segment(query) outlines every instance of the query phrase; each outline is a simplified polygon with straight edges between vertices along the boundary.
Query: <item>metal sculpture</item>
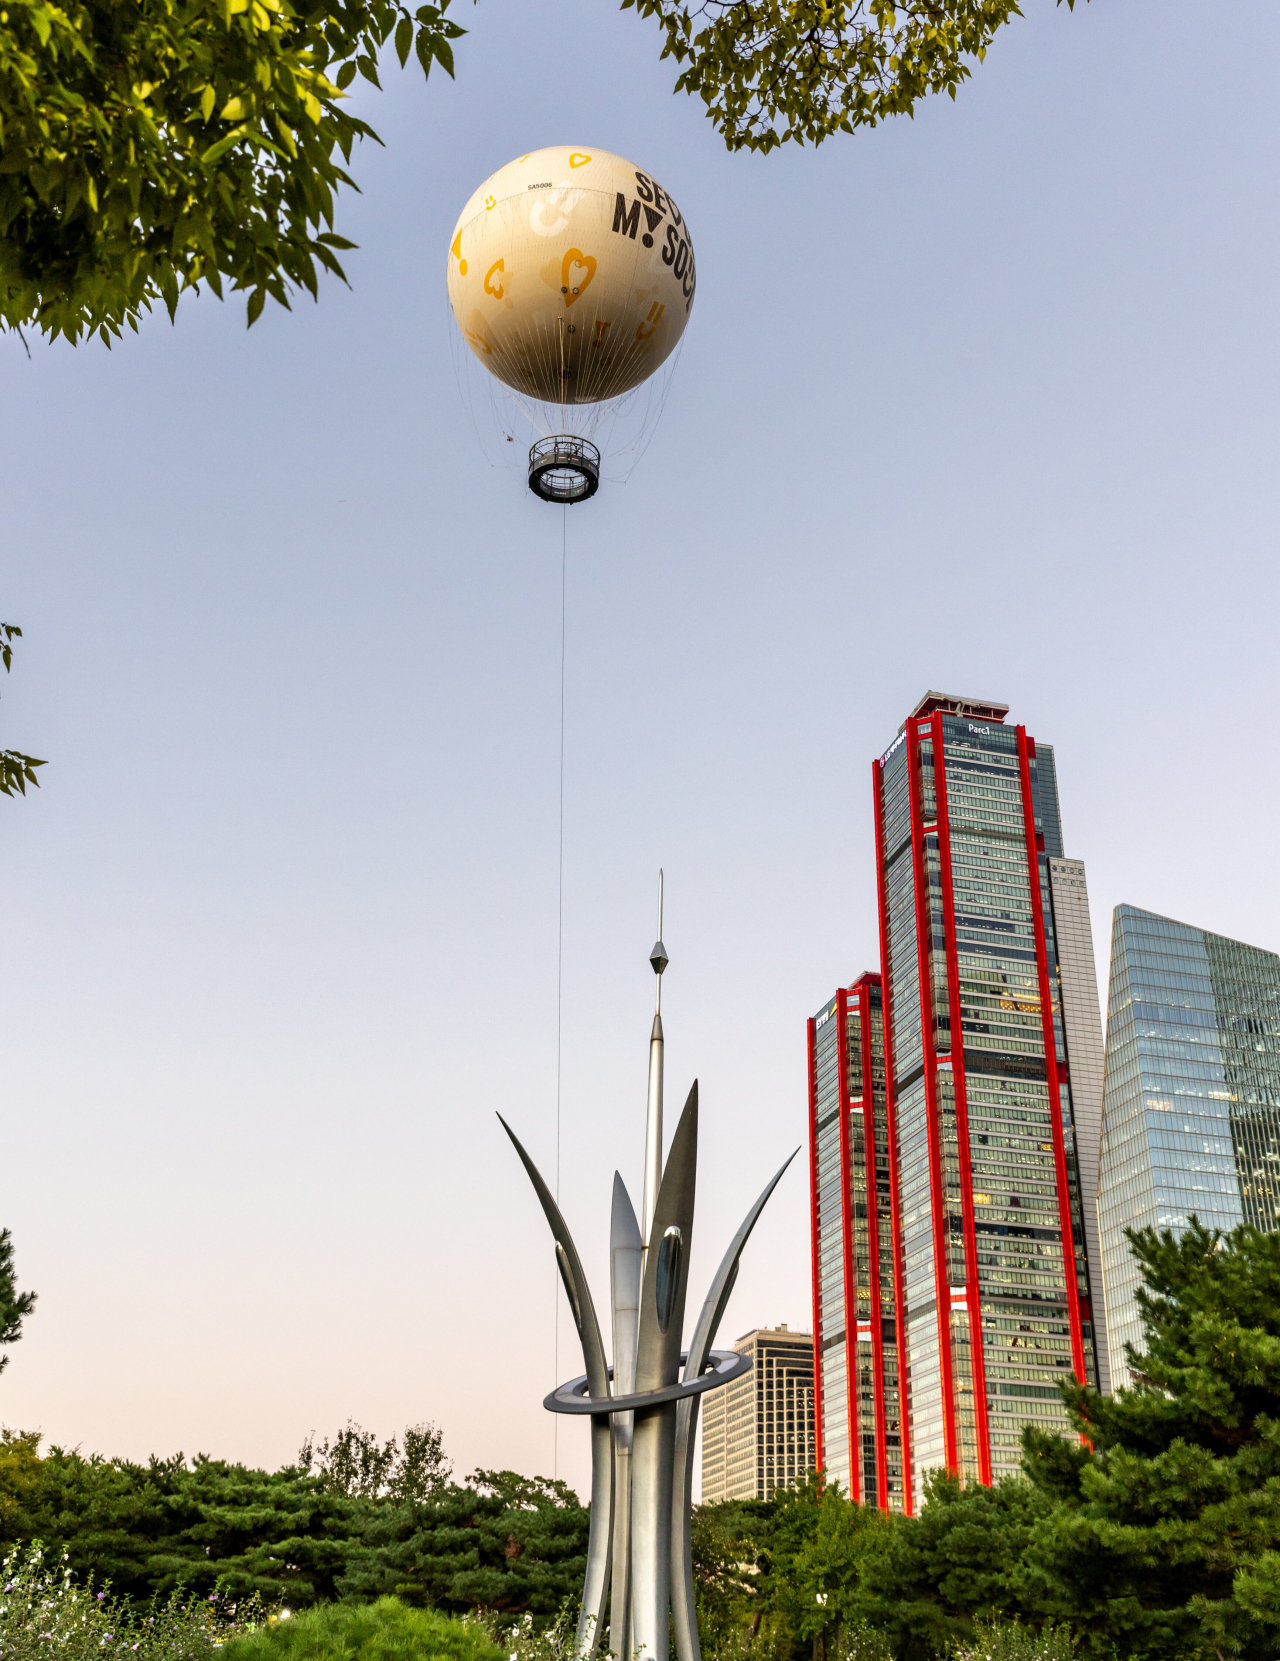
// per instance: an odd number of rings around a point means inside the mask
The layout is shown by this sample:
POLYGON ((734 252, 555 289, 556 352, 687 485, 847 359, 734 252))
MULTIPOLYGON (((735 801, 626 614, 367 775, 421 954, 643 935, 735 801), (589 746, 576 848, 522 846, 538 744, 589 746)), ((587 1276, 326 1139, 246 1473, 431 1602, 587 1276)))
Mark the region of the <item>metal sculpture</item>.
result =
POLYGON ((695 1609, 690 1530, 693 1461, 700 1396, 750 1370, 749 1357, 711 1347, 737 1276, 742 1249, 794 1152, 775 1174, 745 1217, 711 1283, 687 1350, 681 1348, 693 1226, 697 1151, 698 1085, 692 1086, 663 1167, 662 1156, 663 1035, 661 1017, 661 977, 669 961, 662 942, 662 895, 660 875, 658 941, 649 957, 657 978, 657 1003, 651 1037, 642 1229, 621 1176, 615 1173, 610 1238, 613 1365, 608 1366, 596 1311, 577 1250, 555 1199, 509 1125, 501 1121, 527 1171, 552 1231, 558 1265, 582 1347, 586 1372, 545 1397, 548 1411, 591 1416, 592 1490, 586 1572, 577 1635, 578 1654, 586 1657, 598 1646, 609 1614, 609 1651, 621 1661, 667 1661, 672 1627, 679 1661, 701 1661, 695 1609))

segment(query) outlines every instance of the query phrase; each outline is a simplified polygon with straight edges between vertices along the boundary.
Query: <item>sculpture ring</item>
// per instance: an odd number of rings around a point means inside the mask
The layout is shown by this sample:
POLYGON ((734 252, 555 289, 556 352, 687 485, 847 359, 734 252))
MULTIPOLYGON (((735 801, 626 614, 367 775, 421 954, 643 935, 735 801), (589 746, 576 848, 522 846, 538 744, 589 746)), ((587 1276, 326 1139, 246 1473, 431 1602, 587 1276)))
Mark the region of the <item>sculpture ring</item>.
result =
MULTIPOLYGON (((586 1393, 589 1387, 587 1375, 582 1375, 560 1386, 544 1399, 544 1408, 551 1412, 575 1414, 613 1414, 644 1409, 720 1387, 750 1370, 752 1362, 749 1356, 730 1350, 712 1350, 710 1354, 711 1368, 695 1379, 682 1381, 651 1391, 621 1396, 593 1397, 586 1393)), ((681 1361, 687 1360, 687 1352, 682 1352, 681 1361)))

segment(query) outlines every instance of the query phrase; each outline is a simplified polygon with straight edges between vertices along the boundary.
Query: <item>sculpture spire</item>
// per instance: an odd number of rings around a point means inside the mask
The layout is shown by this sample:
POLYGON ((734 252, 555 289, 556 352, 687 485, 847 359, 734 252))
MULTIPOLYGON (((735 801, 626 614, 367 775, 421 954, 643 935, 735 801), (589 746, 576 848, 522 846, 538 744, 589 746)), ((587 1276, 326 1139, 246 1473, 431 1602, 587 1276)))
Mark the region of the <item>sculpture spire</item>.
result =
POLYGON ((655 1015, 651 1031, 642 1212, 642 1238, 647 1252, 663 1167, 663 1088, 664 1042, 661 1015, 661 978, 669 960, 662 940, 664 876, 660 868, 658 891, 658 919, 657 940, 650 954, 650 962, 655 973, 656 991, 655 1015))
POLYGON ((590 1415, 592 1430, 592 1501, 575 1661, 590 1661, 606 1635, 608 1652, 622 1661, 668 1661, 673 1631, 678 1661, 701 1661, 691 1551, 690 1505, 699 1395, 744 1375, 753 1363, 739 1352, 712 1349, 747 1238, 786 1165, 775 1175, 743 1222, 713 1281, 686 1354, 682 1335, 693 1229, 698 1135, 698 1086, 694 1081, 663 1169, 661 977, 669 959, 662 941, 663 877, 659 874, 658 939, 649 957, 658 983, 651 1042, 642 1230, 621 1177, 615 1174, 610 1239, 613 1368, 606 1367, 599 1325, 581 1262, 556 1201, 509 1127, 503 1125, 521 1157, 552 1230, 559 1267, 583 1349, 586 1373, 553 1391, 543 1403, 552 1412, 590 1415))

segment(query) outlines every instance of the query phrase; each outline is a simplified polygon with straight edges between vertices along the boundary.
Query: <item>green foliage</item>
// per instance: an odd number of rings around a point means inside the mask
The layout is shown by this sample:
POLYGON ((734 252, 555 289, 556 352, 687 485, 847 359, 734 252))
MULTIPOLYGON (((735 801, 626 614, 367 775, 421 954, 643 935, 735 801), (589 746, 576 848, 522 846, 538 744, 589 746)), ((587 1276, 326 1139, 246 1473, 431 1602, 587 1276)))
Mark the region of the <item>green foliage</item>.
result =
MULTIPOLYGON (((18 1293, 11 1231, 3 1228, 0 1232, 0 1345, 10 1345, 20 1340, 23 1319, 33 1311, 37 1296, 35 1292, 18 1293)), ((2 1356, 0 1360, 0 1372, 8 1365, 9 1356, 2 1356)))
MULTIPOLYGON (((27 783, 40 785, 33 769, 45 765, 43 761, 16 751, 2 750, 0 754, 0 793, 12 796, 16 791, 24 795, 27 783)), ((12 624, 0 623, 0 662, 7 673, 11 670, 13 640, 22 636, 21 627, 12 624)), ((0 1237, 0 1323, 5 1319, 4 1290, 4 1252, 8 1252, 9 1286, 12 1287, 11 1261, 12 1250, 7 1229, 0 1237)), ((29 1307, 16 1312, 20 1315, 29 1312, 29 1307)), ((0 1337, 0 1342, 11 1342, 16 1340, 0 1337)), ((0 1370, 5 1365, 5 1358, 0 1360, 0 1370)))
MULTIPOLYGON (((0 325, 75 341, 96 332, 107 345, 160 299, 172 317, 182 292, 206 285, 221 298, 226 288, 247 293, 250 326, 270 297, 286 307, 299 288, 317 295, 319 268, 344 277, 337 254, 353 245, 334 231, 335 194, 355 184, 348 171, 354 142, 377 134, 342 105, 356 74, 379 86, 379 51, 391 41, 402 67, 413 52, 426 75, 434 63, 454 75, 452 41, 465 32, 446 16, 449 0, 409 8, 404 0, 83 0, 7 0, 0 21, 0 325)), ((821 140, 913 110, 918 99, 943 90, 953 97, 998 30, 1020 11, 1014 0, 691 0, 621 0, 660 24, 664 53, 683 66, 675 87, 701 97, 731 151, 821 140)), ((39 761, 6 754, 0 789, 24 789, 39 761)))
POLYGON ((575 1599, 566 1602, 554 1620, 538 1622, 530 1611, 515 1621, 505 1619, 494 1611, 480 1609, 462 1619, 467 1626, 475 1626, 502 1651, 504 1661, 577 1661, 577 1618, 581 1600, 575 1599))
POLYGON ((822 1485, 815 1476, 801 1488, 782 1490, 777 1498, 767 1584, 775 1608, 797 1639, 830 1647, 862 1622, 861 1584, 863 1565, 892 1524, 877 1509, 863 1509, 846 1498, 837 1485, 822 1485))
POLYGON ((145 1465, 54 1448, 41 1460, 36 1437, 7 1432, 0 1446, 0 1535, 11 1541, 40 1539, 62 1554, 79 1583, 111 1584, 113 1591, 136 1602, 172 1595, 252 1597, 298 1610, 328 1599, 372 1600, 398 1591, 405 1602, 463 1614, 480 1607, 497 1612, 508 1622, 528 1612, 544 1624, 578 1593, 584 1569, 588 1514, 565 1484, 506 1472, 476 1472, 471 1486, 426 1483, 422 1451, 439 1448, 438 1431, 418 1426, 405 1435, 377 1493, 373 1476, 361 1468, 359 1447, 385 1455, 386 1447, 351 1425, 325 1448, 341 1450, 337 1466, 312 1475, 293 1465, 273 1474, 206 1457, 153 1459, 145 1465))
POLYGON ((840 1628, 832 1641, 823 1644, 824 1661, 895 1661, 890 1641, 885 1633, 862 1622, 857 1622, 840 1628))
POLYGON ((370 1499, 386 1497, 403 1504, 425 1503, 447 1483, 453 1467, 444 1452, 442 1431, 431 1423, 407 1427, 402 1444, 394 1435, 384 1443, 351 1420, 331 1441, 327 1438, 317 1447, 309 1436, 297 1457, 302 1474, 314 1474, 328 1487, 349 1497, 370 1499))
POLYGON ((65 1553, 78 1581, 110 1582, 114 1591, 138 1602, 180 1590, 206 1596, 219 1591, 239 1600, 257 1594, 267 1603, 283 1601, 294 1607, 332 1596, 362 1521, 350 1501, 290 1468, 271 1474, 200 1456, 189 1466, 181 1456, 141 1464, 53 1449, 39 1464, 38 1478, 3 1524, 9 1539, 39 1539, 65 1553))
POLYGON ((950 1650, 950 1661, 1073 1661, 1076 1650, 1070 1627, 1046 1625, 1038 1631, 1015 1620, 1011 1622, 981 1621, 977 1623, 973 1637, 950 1650))
POLYGON ((450 1484, 425 1502, 407 1505, 382 1504, 370 1510, 362 1536, 351 1552, 338 1585, 344 1597, 369 1599, 393 1593, 408 1603, 460 1613, 479 1608, 510 1618, 528 1613, 549 1620, 580 1592, 585 1566, 589 1514, 566 1484, 504 1471, 476 1471, 468 1488, 450 1484))
POLYGON ((1272 1661, 1277 1652, 1280 1598, 1280 1237, 1243 1226, 1225 1237, 1194 1222, 1180 1240, 1147 1229, 1129 1235, 1146 1283, 1139 1296, 1149 1341, 1144 1355, 1130 1355, 1138 1384, 1110 1399, 1063 1387, 1078 1428, 1091 1439, 1092 1452, 1029 1430, 1024 1435, 1024 1464, 1040 1491, 1054 1506, 1033 1528, 1023 1573, 1024 1599, 1079 1630, 1086 1654, 1142 1657, 1144 1661, 1182 1661, 1186 1657, 1272 1661))
POLYGON ((327 1605, 272 1624, 227 1643, 221 1652, 223 1661, 354 1661, 425 1661, 503 1661, 503 1655, 478 1624, 411 1607, 388 1596, 370 1605, 327 1605))
POLYGON ((675 88, 700 96, 729 149, 769 150, 787 141, 819 143, 838 132, 850 133, 898 114, 911 114, 922 96, 945 91, 952 97, 971 72, 967 60, 982 60, 995 33, 1021 10, 1013 0, 826 0, 621 0, 624 10, 634 5, 642 16, 656 18, 664 34, 663 55, 685 64, 675 88))
POLYGON ((0 1570, 0 1657, 5 1661, 85 1661, 106 1656, 126 1661, 214 1661, 222 1641, 250 1631, 265 1617, 256 1602, 234 1608, 221 1599, 191 1600, 176 1598, 140 1609, 126 1607, 104 1593, 76 1583, 66 1562, 53 1558, 38 1544, 8 1553, 0 1570))
POLYGON ((452 40, 464 31, 444 16, 448 0, 410 10, 398 0, 323 0, 315 7, 278 0, 6 0, 0 30, 0 323, 75 340, 95 331, 107 343, 160 297, 172 316, 181 292, 204 281, 221 298, 225 284, 247 292, 250 325, 269 296, 287 306, 291 289, 317 290, 317 264, 341 276, 337 251, 353 246, 333 231, 334 192, 353 182, 336 157, 349 164, 353 142, 373 130, 342 108, 343 90, 358 72, 377 85, 377 51, 392 35, 402 65, 413 48, 425 73, 436 62, 453 75, 452 40))
POLYGON ((864 1564, 893 1526, 890 1520, 874 1509, 866 1511, 847 1499, 838 1486, 813 1476, 797 1487, 777 1490, 769 1501, 729 1501, 697 1508, 693 1517, 693 1558, 700 1627, 707 1650, 719 1656, 747 1656, 779 1661, 824 1650, 828 1657, 872 1655, 884 1648, 884 1639, 867 1633, 860 1587, 864 1564))
POLYGON ((41 1463, 38 1453, 40 1433, 24 1433, 0 1427, 0 1536, 8 1537, 10 1523, 26 1505, 41 1481, 41 1463))
POLYGON ((866 1562, 857 1609, 892 1635, 896 1654, 909 1661, 942 1652, 948 1644, 972 1640, 978 1622, 1021 1611, 1021 1563, 1037 1520, 1051 1512, 1052 1502, 1024 1479, 1007 1479, 991 1487, 978 1485, 962 1488, 955 1477, 937 1471, 925 1479, 925 1502, 916 1518, 897 1518, 866 1562))
POLYGON ((699 1629, 704 1649, 714 1656, 727 1656, 751 1646, 755 1654, 772 1654, 768 1632, 762 1642, 759 1632, 769 1606, 760 1572, 768 1566, 768 1549, 772 1536, 773 1503, 754 1501, 727 1501, 695 1507, 692 1515, 691 1532, 692 1558, 699 1629))

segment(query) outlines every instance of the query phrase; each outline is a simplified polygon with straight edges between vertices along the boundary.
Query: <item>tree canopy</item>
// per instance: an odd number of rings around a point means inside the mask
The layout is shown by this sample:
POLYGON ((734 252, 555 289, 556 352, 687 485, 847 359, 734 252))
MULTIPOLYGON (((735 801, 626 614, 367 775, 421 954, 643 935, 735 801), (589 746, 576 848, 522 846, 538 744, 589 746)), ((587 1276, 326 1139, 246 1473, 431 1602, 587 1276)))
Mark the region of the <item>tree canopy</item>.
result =
POLYGON ((327 1437, 318 1445, 308 1436, 299 1453, 297 1466, 304 1475, 316 1475, 323 1484, 349 1497, 369 1499, 387 1498, 406 1504, 425 1503, 445 1487, 453 1468, 443 1449, 443 1432, 432 1423, 409 1426, 401 1439, 393 1436, 384 1442, 351 1420, 332 1440, 327 1437))
POLYGON ((268 1605, 285 1600, 292 1609, 343 1598, 361 1601, 394 1593, 411 1603, 461 1614, 482 1607, 508 1620, 526 1615, 549 1620, 581 1589, 589 1515, 566 1485, 504 1471, 476 1471, 466 1484, 422 1480, 422 1426, 390 1441, 396 1451, 391 1462, 372 1475, 358 1448, 385 1454, 386 1446, 350 1424, 335 1440, 317 1475, 292 1464, 272 1473, 208 1456, 153 1458, 146 1463, 104 1458, 55 1447, 40 1458, 38 1435, 6 1432, 0 1440, 0 1540, 43 1542, 55 1555, 65 1551, 75 1576, 142 1603, 181 1590, 240 1599, 257 1594, 268 1605), (333 1447, 346 1448, 333 1471, 333 1447))
POLYGON ((250 324, 269 296, 287 306, 293 288, 317 293, 317 267, 342 275, 337 252, 352 245, 334 231, 334 191, 353 182, 345 167, 356 139, 377 135, 344 107, 344 90, 358 73, 378 84, 377 52, 391 36, 402 64, 413 50, 426 73, 436 62, 453 74, 452 40, 464 31, 444 16, 449 0, 410 10, 398 0, 323 0, 317 8, 284 0, 50 0, 7 0, 0 40, 0 322, 74 340, 96 331, 107 343, 159 298, 172 316, 181 292, 204 281, 220 297, 226 287, 247 292, 250 324))
POLYGON ((768 151, 786 142, 812 143, 902 114, 911 115, 920 98, 944 91, 952 97, 971 73, 969 59, 981 62, 995 33, 1021 10, 1014 0, 750 0, 622 0, 622 4, 658 21, 664 36, 663 55, 685 65, 675 87, 700 97, 729 148, 768 151))
MULTIPOLYGON (((335 230, 335 195, 355 183, 349 170, 354 143, 377 134, 345 106, 345 91, 358 74, 379 85, 379 53, 391 41, 402 65, 414 54, 426 74, 437 64, 453 76, 453 41, 466 31, 446 15, 450 0, 410 8, 401 0, 106 0, 7 0, 0 36, 0 325, 77 341, 96 332, 108 345, 158 300, 173 314, 182 293, 205 284, 216 294, 244 291, 251 325, 269 297, 287 307, 294 291, 317 293, 320 270, 343 276, 338 254, 352 245, 335 230)), ((682 65, 675 89, 700 97, 731 151, 822 140, 913 111, 918 100, 944 90, 953 98, 1000 28, 1021 12, 1014 0, 621 0, 661 27, 663 55, 682 65)))
POLYGON ((1042 1610, 1069 1618, 1095 1656, 1118 1653, 1168 1661, 1195 1654, 1272 1661, 1280 1646, 1280 1236, 1243 1226, 1225 1236, 1194 1221, 1180 1239, 1145 1228, 1128 1236, 1144 1277, 1138 1296, 1148 1336, 1144 1353, 1129 1353, 1137 1384, 1109 1398, 1064 1386, 1076 1426, 1092 1445, 1071 1444, 1029 1429, 1024 1436, 1024 1464, 1034 1485, 1055 1507, 1034 1529, 1024 1572, 1025 1596, 1042 1610))

